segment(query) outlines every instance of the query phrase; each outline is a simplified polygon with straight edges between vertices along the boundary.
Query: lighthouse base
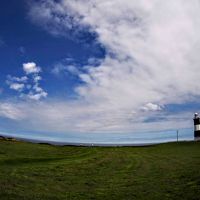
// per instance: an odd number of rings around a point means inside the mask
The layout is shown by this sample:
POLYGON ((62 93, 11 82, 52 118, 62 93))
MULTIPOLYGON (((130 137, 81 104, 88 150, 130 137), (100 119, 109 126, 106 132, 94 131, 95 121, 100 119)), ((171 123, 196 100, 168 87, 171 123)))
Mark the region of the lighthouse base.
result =
POLYGON ((195 137, 200 137, 200 130, 196 130, 195 132, 194 130, 194 137, 197 138, 195 137))
POLYGON ((194 130, 194 140, 196 141, 200 141, 200 130, 196 130, 195 132, 194 130))

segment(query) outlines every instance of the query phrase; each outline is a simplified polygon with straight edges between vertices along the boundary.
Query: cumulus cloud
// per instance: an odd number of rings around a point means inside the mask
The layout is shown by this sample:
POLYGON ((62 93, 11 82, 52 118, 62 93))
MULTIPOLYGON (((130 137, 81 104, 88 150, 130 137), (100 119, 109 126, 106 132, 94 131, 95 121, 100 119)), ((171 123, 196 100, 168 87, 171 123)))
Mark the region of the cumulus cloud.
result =
POLYGON ((42 79, 42 77, 38 74, 41 72, 41 68, 37 66, 34 62, 29 62, 31 63, 24 63, 23 65, 23 69, 26 74, 26 76, 18 77, 14 77, 10 75, 7 76, 7 80, 6 82, 9 86, 10 88, 19 92, 19 97, 34 100, 39 100, 47 97, 48 93, 44 91, 42 87, 40 86, 40 82, 42 79))
MULTIPOLYGON (((79 98, 77 105, 73 107, 73 112, 70 112, 70 106, 63 107, 58 119, 62 119, 69 120, 77 130, 122 131, 130 131, 147 128, 154 129, 160 124, 164 127, 170 128, 174 127, 173 120, 176 120, 176 124, 182 124, 189 115, 186 113, 180 118, 184 121, 178 120, 165 110, 167 104, 186 104, 192 101, 194 102, 198 100, 200 95, 200 85, 195 81, 199 79, 198 73, 200 61, 199 53, 200 47, 200 16, 199 12, 200 6, 200 2, 197 0, 188 1, 176 0, 163 1, 159 0, 131 0, 100 0, 89 0, 85 1, 81 0, 71 1, 64 0, 54 1, 46 0, 48 1, 38 1, 32 4, 29 14, 30 18, 36 23, 52 34, 61 36, 76 34, 79 30, 83 29, 95 34, 97 42, 101 44, 106 50, 105 58, 95 67, 92 63, 85 66, 86 72, 78 71, 78 76, 85 84, 81 85, 75 89, 79 98), (148 118, 159 117, 164 115, 166 120, 157 122, 146 122, 148 118)), ((53 113, 57 113, 57 110, 52 110, 48 107, 53 113)))
POLYGON ((25 84, 28 80, 28 77, 25 76, 21 77, 13 77, 9 75, 8 74, 6 82, 9 86, 10 89, 15 90, 20 92, 25 88, 25 84))
POLYGON ((26 74, 39 73, 41 70, 42 69, 35 64, 37 63, 31 62, 29 63, 24 63, 23 66, 23 70, 24 70, 26 74))

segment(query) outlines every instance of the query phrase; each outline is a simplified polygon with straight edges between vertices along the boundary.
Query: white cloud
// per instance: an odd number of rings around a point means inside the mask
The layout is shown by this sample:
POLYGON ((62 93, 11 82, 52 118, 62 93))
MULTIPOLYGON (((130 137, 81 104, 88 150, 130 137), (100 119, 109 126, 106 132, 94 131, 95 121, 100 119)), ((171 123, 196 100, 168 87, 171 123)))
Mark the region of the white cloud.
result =
POLYGON ((42 92, 44 90, 42 88, 37 85, 34 85, 33 88, 36 92, 42 92))
POLYGON ((22 110, 18 107, 19 106, 11 103, 4 103, 0 102, 0 117, 4 117, 14 120, 19 120, 23 119, 24 115, 22 110))
POLYGON ((193 115, 193 112, 188 112, 172 114, 168 114, 164 112, 156 112, 152 115, 144 115, 144 113, 134 113, 122 110, 117 111, 107 107, 97 108, 93 104, 93 106, 87 104, 81 105, 80 102, 67 102, 65 101, 61 102, 56 101, 56 102, 51 101, 49 102, 41 102, 35 101, 35 103, 29 102, 12 103, 12 102, 6 104, 6 109, 4 105, 2 110, 0 105, 0 116, 6 117, 13 120, 22 119, 18 124, 19 128, 23 127, 23 129, 31 131, 42 131, 52 133, 57 133, 55 132, 64 133, 71 133, 75 132, 86 133, 101 133, 105 132, 114 133, 123 133, 143 131, 150 131, 152 130, 157 131, 165 129, 175 129, 186 128, 191 127, 191 119, 193 115), (149 116, 150 118, 155 117, 160 118, 160 120, 146 123, 142 122, 145 120, 148 120, 149 116), (9 114, 6 113, 9 109, 9 114), (15 113, 14 116, 10 113, 15 113), (104 111, 108 109, 107 112, 104 111))
POLYGON ((12 89, 18 91, 22 91, 24 89, 25 85, 20 83, 13 83, 11 84, 10 85, 10 89, 12 89))
POLYGON ((158 111, 162 110, 162 106, 152 103, 147 103, 146 105, 141 108, 141 110, 146 111, 158 111))
POLYGON ((7 78, 7 83, 18 82, 22 82, 23 83, 27 82, 28 78, 27 76, 17 77, 13 77, 10 75, 8 75, 7 78))
POLYGON ((29 79, 25 76, 21 77, 13 77, 10 75, 8 75, 7 78, 6 82, 9 86, 10 89, 15 90, 20 92, 23 91, 24 87, 25 89, 25 84, 28 80, 29 79))
POLYGON ((7 76, 7 80, 6 82, 9 86, 10 88, 19 92, 19 97, 32 100, 36 100, 37 101, 48 96, 48 93, 44 91, 44 89, 40 86, 40 82, 42 79, 42 77, 38 74, 41 72, 41 68, 37 66, 34 62, 29 62, 31 63, 27 63, 23 64, 23 68, 24 72, 29 76, 15 77, 13 77, 9 75, 7 76))
POLYGON ((200 31, 199 5, 199 1, 195 0, 192 2, 183 2, 182 0, 162 2, 155 0, 150 2, 146 0, 138 1, 131 1, 127 0, 123 1, 106 0, 100 1, 68 1, 62 0, 57 3, 50 1, 46 1, 38 5, 34 4, 31 11, 35 13, 35 17, 41 21, 37 23, 53 23, 51 30, 59 25, 61 27, 67 27, 73 29, 73 23, 77 26, 89 26, 89 30, 97 33, 99 42, 103 44, 108 51, 115 54, 114 59, 108 55, 98 68, 93 68, 93 65, 89 66, 88 74, 79 76, 91 81, 87 82, 87 86, 81 87, 79 91, 88 98, 97 98, 102 95, 109 101, 113 101, 117 98, 122 99, 121 92, 124 96, 123 103, 129 106, 138 107, 142 106, 146 102, 157 102, 163 104, 184 102, 191 98, 192 95, 199 95, 199 87, 193 80, 198 80, 198 74, 197 72, 200 60, 199 61, 198 51, 200 47, 199 35, 200 31), (173 91, 177 91, 174 96, 173 91), (113 96, 110 91, 114 92, 113 96), (130 106, 129 100, 132 102, 130 106), (69 16, 71 20, 68 20, 69 16), (110 95, 108 96, 108 90, 110 95))
POLYGON ((38 101, 39 100, 42 98, 46 98, 48 94, 48 93, 43 91, 41 88, 37 88, 36 91, 36 93, 34 93, 30 92, 27 96, 29 99, 38 101))
POLYGON ((42 81, 42 77, 38 75, 37 75, 32 78, 34 78, 34 82, 38 83, 41 79, 42 81))
POLYGON ((30 63, 24 63, 23 66, 23 70, 24 70, 26 74, 38 73, 41 72, 41 68, 36 65, 36 63, 32 62, 28 62, 30 63))
POLYGON ((200 84, 198 84, 200 59, 199 55, 200 45, 200 15, 199 11, 200 7, 200 2, 197 0, 188 1, 178 0, 170 0, 166 1, 156 0, 131 0, 108 0, 68 1, 66 0, 54 1, 47 0, 32 4, 29 16, 33 21, 43 27, 52 34, 65 36, 73 33, 76 35, 78 31, 87 27, 89 31, 96 33, 98 42, 106 49, 106 57, 100 62, 98 67, 94 67, 93 63, 89 64, 85 66, 86 72, 79 72, 79 77, 85 84, 75 88, 79 98, 78 102, 75 102, 76 106, 69 107, 70 103, 66 101, 66 106, 60 107, 56 105, 57 109, 52 110, 51 106, 47 106, 47 110, 50 120, 57 122, 54 128, 63 127, 63 129, 106 131, 130 131, 141 129, 173 128, 177 125, 188 126, 190 122, 186 120, 192 114, 184 113, 180 120, 165 111, 165 105, 172 104, 186 104, 189 102, 198 100, 200 95, 200 84), (159 122, 145 123, 145 120, 152 117, 160 117, 161 114, 166 120, 159 122), (52 117, 51 112, 57 114, 59 121, 52 117), (146 112, 140 112, 143 106, 146 112), (74 127, 67 126, 69 122, 74 127), (61 121, 65 120, 65 126, 61 121), (157 110, 161 112, 152 112, 157 110))

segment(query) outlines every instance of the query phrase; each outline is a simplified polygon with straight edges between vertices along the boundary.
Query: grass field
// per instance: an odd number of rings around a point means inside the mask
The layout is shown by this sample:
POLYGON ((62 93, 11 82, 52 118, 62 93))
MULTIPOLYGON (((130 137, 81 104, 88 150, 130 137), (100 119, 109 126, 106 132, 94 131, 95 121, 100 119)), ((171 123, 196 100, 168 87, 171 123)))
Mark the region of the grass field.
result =
POLYGON ((148 147, 66 147, 26 143, 24 142, 0 140, 0 200, 58 200, 75 199, 79 200, 84 199, 110 199, 117 199, 122 200, 131 199, 161 200, 170 199, 186 199, 190 200, 195 199, 200 199, 200 142, 185 142, 164 144, 148 147))

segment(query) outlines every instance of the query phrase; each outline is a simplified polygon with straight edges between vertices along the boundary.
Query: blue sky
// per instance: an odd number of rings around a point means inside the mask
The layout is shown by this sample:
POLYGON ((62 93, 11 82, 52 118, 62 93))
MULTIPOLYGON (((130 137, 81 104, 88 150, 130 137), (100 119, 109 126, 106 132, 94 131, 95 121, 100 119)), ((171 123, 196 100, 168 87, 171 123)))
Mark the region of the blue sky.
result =
POLYGON ((55 139, 64 138, 68 141, 74 137, 83 141, 88 135, 92 135, 93 140, 107 140, 111 141, 120 134, 133 137, 141 133, 149 133, 148 137, 154 138, 152 132, 162 132, 166 130, 184 129, 191 133, 193 113, 200 110, 199 96, 200 98, 199 73, 200 59, 198 54, 200 47, 200 19, 199 12, 200 4, 198 0, 192 2, 172 1, 164 2, 153 0, 150 4, 147 0, 135 1, 121 1, 107 0, 97 1, 85 0, 69 1, 65 0, 53 1, 33 1, 1 0, 0 5, 0 131, 4 133, 17 134, 23 133, 24 137, 42 137, 48 135, 55 139))
MULTIPOLYGON (((76 63, 81 66, 86 63, 90 57, 100 58, 104 56, 104 50, 99 45, 95 44, 94 38, 91 37, 90 40, 87 40, 87 45, 82 42, 82 43, 63 36, 59 37, 55 37, 41 29, 40 27, 33 25, 27 15, 28 6, 27 1, 12 1, 1 1, 0 14, 0 18, 1 32, 0 37, 2 42, 0 50, 1 58, 1 85, 7 86, 5 84, 6 75, 14 73, 12 74, 19 77, 22 73, 22 68, 21 70, 22 63, 33 61, 37 63, 43 67, 44 75, 44 79, 43 83, 53 97, 55 97, 55 92, 56 88, 60 88, 56 95, 66 96, 67 91, 73 92, 72 87, 77 84, 78 80, 74 80, 74 77, 70 77, 66 78, 60 77, 57 82, 51 73, 51 69, 58 63, 66 61, 64 59, 73 58, 76 63), (52 85, 48 84, 52 82, 52 85)), ((5 90, 5 96, 12 91, 5 90)))

